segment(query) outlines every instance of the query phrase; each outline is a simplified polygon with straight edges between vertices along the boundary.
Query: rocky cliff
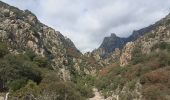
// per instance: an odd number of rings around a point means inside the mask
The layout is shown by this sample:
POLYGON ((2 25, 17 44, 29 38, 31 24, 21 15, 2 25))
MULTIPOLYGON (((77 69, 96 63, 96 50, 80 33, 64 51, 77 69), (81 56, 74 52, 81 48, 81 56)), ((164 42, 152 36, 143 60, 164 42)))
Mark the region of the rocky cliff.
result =
POLYGON ((94 52, 99 51, 100 48, 101 49, 104 51, 101 53, 99 52, 99 56, 100 54, 102 58, 105 58, 112 52, 117 48, 122 49, 126 42, 126 38, 121 38, 117 36, 115 35, 117 34, 112 33, 110 37, 105 37, 101 45, 100 46, 98 50, 97 48, 97 50, 93 51, 94 52))
POLYGON ((98 55, 96 54, 100 55, 101 58, 108 58, 106 57, 110 56, 110 54, 114 52, 116 48, 120 50, 122 50, 124 46, 125 46, 127 42, 131 42, 136 40, 137 39, 141 36, 153 29, 155 26, 156 25, 150 25, 150 26, 143 28, 142 29, 133 31, 133 32, 129 37, 125 38, 116 36, 116 34, 114 33, 110 34, 112 35, 108 37, 105 37, 102 43, 99 48, 93 51, 92 53, 96 55, 98 55))

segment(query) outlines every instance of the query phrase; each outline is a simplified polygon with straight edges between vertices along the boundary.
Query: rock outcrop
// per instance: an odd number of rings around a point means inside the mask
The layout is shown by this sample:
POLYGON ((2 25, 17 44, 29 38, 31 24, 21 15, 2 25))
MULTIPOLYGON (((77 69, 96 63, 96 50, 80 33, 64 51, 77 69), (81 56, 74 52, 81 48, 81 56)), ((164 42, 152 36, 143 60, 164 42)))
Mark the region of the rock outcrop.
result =
POLYGON ((128 42, 125 46, 120 57, 120 66, 124 66, 128 64, 128 63, 131 59, 132 55, 132 51, 134 47, 134 43, 132 42, 128 42))

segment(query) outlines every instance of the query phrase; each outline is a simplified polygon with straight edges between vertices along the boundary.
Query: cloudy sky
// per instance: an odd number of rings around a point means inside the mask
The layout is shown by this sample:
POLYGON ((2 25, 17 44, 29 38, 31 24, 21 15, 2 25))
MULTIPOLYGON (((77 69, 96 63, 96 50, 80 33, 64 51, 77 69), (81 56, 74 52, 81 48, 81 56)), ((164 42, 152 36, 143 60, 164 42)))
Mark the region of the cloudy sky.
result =
POLYGON ((40 21, 53 28, 59 31, 64 35, 70 38, 75 44, 77 48, 83 52, 92 50, 98 47, 101 43, 104 37, 110 35, 110 33, 116 33, 118 36, 125 37, 129 36, 133 31, 147 26, 157 21, 167 15, 170 11, 170 0, 1 0, 9 4, 17 7, 24 10, 27 9, 33 12, 37 16, 40 21))

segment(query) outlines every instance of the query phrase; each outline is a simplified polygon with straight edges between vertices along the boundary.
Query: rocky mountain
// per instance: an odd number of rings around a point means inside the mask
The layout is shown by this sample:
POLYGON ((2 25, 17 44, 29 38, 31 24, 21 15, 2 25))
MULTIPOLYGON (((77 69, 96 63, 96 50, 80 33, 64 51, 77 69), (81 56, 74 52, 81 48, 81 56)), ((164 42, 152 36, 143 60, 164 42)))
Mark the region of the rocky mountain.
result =
POLYGON ((98 65, 92 57, 87 58, 83 56, 81 52, 76 48, 74 44, 69 38, 65 37, 58 31, 56 31, 50 27, 41 23, 33 13, 27 10, 24 11, 0 1, 0 49, 1 53, 0 62, 1 63, 0 68, 0 92, 10 92, 10 100, 14 100, 14 98, 18 100, 28 100, 27 98, 33 98, 29 100, 34 100, 35 98, 39 100, 51 100, 51 98, 62 100, 67 97, 71 100, 78 100, 93 96, 91 86, 86 80, 93 77, 90 75, 95 75, 94 67, 96 69, 98 65), (68 91, 67 94, 64 94, 60 91, 68 91), (31 84, 35 86, 35 87, 30 88, 29 85, 31 84), (62 93, 57 97, 55 93, 62 93), (29 89, 24 90, 24 89, 29 87, 29 89), (60 89, 55 88, 60 86, 60 89), (62 96, 64 95, 68 97, 62 96))
MULTIPOLYGON (((100 55, 103 57, 105 57, 109 55, 109 53, 113 52, 115 49, 116 48, 122 49, 124 45, 125 45, 127 40, 125 39, 127 38, 121 38, 117 36, 115 35, 117 34, 112 33, 110 37, 105 37, 102 43, 99 48, 100 49, 102 49, 104 53, 100 55)), ((98 51, 97 49, 96 51, 98 51)))
POLYGON ((100 55, 102 58, 107 58, 111 53, 115 51, 116 47, 117 48, 120 50, 122 50, 126 43, 131 41, 135 41, 137 39, 141 36, 153 29, 155 25, 151 25, 145 28, 140 29, 140 30, 133 31, 133 32, 129 37, 125 38, 116 36, 116 34, 114 33, 110 34, 112 35, 108 37, 105 37, 102 43, 99 48, 93 51, 92 53, 100 55))
POLYGON ((170 60, 170 15, 167 15, 166 17, 157 22, 141 36, 135 40, 129 42, 123 47, 122 51, 116 49, 106 60, 110 62, 109 63, 106 68, 101 69, 100 73, 98 76, 98 83, 96 86, 105 96, 109 98, 110 97, 114 98, 116 100, 168 100, 170 99, 169 88, 169 78, 170 70, 169 72, 170 60), (120 60, 114 60, 115 57, 120 60))
POLYGON ((132 35, 127 38, 121 38, 112 33, 110 37, 106 37, 100 47, 92 52, 85 53, 84 55, 77 49, 72 41, 68 38, 63 36, 60 32, 55 30, 40 22, 34 14, 27 10, 24 11, 4 3, 0 1, 0 100, 5 98, 9 100, 170 100, 170 87, 169 89, 170 81, 170 40, 170 15, 169 15, 152 25, 148 27, 133 32, 132 35))

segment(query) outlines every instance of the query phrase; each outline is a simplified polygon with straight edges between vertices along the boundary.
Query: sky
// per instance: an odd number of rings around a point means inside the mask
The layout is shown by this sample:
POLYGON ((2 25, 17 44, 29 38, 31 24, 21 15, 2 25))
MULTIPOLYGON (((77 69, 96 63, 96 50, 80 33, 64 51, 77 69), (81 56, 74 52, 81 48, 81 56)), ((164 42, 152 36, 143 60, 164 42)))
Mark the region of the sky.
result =
POLYGON ((135 30, 137 30, 155 23, 157 21, 164 17, 170 13, 170 0, 1 0, 13 6, 15 6, 23 10, 27 9, 33 12, 38 18, 41 22, 53 28, 57 31, 59 31, 65 36, 71 39, 79 50, 83 52, 91 51, 96 48, 98 48, 102 42, 104 37, 108 36, 112 33, 114 33, 118 36, 123 37, 128 37, 135 30))

